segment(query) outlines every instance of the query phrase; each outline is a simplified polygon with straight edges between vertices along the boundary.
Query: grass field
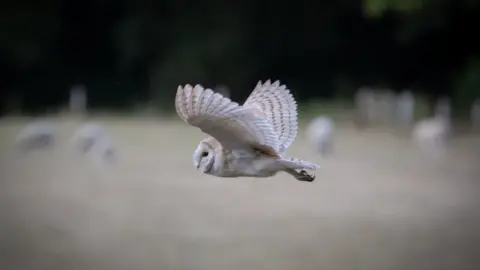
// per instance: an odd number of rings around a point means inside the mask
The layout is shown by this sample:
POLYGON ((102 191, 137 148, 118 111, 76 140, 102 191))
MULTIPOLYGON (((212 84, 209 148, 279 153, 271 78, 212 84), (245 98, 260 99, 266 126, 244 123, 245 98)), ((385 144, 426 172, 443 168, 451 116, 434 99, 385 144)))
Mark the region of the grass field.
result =
POLYGON ((193 168, 191 155, 203 133, 182 123, 164 120, 104 118, 97 121, 105 125, 118 145, 118 162, 112 166, 98 166, 88 159, 77 155, 66 143, 76 123, 57 119, 60 131, 56 146, 50 150, 39 150, 23 157, 13 146, 15 133, 25 124, 24 120, 3 120, 0 125, 0 269, 41 269, 117 269, 179 269, 212 270, 223 269, 354 270, 478 269, 480 244, 480 138, 467 135, 452 140, 446 157, 433 159, 421 154, 406 137, 378 131, 356 131, 347 124, 340 125, 337 132, 335 155, 324 159, 315 155, 306 144, 302 131, 288 153, 322 164, 314 183, 299 182, 285 174, 263 179, 245 178, 224 179, 203 175, 193 168))

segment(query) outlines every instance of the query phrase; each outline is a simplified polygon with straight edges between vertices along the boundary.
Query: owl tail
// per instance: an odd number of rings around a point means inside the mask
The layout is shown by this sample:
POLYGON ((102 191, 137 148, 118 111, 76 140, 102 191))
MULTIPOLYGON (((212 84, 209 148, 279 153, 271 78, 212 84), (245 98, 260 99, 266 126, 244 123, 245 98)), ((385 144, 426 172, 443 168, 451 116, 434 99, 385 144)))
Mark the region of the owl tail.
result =
POLYGON ((313 170, 313 171, 320 168, 320 166, 316 164, 303 160, 293 157, 283 157, 281 160, 282 163, 286 166, 291 169, 304 169, 313 170))

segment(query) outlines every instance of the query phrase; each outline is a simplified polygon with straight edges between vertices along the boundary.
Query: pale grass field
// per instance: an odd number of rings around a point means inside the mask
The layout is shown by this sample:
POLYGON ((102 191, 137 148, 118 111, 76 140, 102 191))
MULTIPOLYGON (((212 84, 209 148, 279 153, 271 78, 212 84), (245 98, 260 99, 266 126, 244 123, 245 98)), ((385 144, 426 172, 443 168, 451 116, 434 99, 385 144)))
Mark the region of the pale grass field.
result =
POLYGON ((118 144, 119 158, 115 165, 104 167, 76 154, 66 143, 76 124, 65 120, 57 120, 61 132, 53 150, 38 150, 24 157, 14 149, 13 138, 26 121, 2 120, 0 128, 0 215, 0 266, 1 270, 46 269, 141 269, 247 270, 252 269, 327 270, 331 269, 350 270, 480 269, 480 200, 476 197, 480 192, 480 139, 470 135, 453 139, 447 157, 432 160, 418 152, 406 137, 375 131, 358 132, 347 125, 339 127, 334 156, 323 159, 315 155, 306 144, 303 132, 288 152, 323 165, 314 183, 299 182, 285 174, 263 179, 246 178, 222 179, 200 174, 193 168, 191 155, 203 133, 182 123, 164 120, 104 119, 98 121, 106 126, 118 144))

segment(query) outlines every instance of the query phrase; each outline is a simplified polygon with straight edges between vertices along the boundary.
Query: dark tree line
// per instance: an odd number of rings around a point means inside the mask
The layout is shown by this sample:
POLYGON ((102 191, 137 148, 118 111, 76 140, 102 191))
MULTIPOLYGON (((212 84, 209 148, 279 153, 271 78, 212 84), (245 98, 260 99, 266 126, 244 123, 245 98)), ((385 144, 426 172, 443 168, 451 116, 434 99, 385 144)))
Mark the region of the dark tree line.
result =
POLYGON ((305 100, 316 97, 329 98, 349 98, 359 86, 373 85, 398 89, 408 88, 429 96, 450 95, 459 111, 468 106, 472 99, 480 95, 480 43, 477 38, 476 26, 480 24, 480 3, 473 0, 368 0, 280 1, 224 1, 94 0, 73 1, 60 0, 5 0, 0 5, 0 80, 2 107, 4 113, 9 107, 19 106, 25 111, 35 111, 58 107, 67 101, 70 87, 75 84, 87 85, 90 107, 128 108, 136 104, 152 100, 164 107, 172 106, 171 101, 178 84, 199 83, 212 87, 219 83, 231 87, 233 99, 244 99, 258 79, 279 79, 293 89, 298 99, 305 100))

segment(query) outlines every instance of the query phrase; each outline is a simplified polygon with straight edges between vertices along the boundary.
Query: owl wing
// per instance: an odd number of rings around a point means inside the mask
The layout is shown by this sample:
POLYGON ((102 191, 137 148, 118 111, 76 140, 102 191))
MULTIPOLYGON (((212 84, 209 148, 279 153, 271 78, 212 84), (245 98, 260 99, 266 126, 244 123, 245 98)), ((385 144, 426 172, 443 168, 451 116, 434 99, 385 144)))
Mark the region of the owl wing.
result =
POLYGON ((273 127, 274 131, 277 135, 282 151, 290 146, 297 136, 298 125, 297 120, 297 105, 295 100, 289 90, 285 85, 281 85, 278 80, 272 83, 268 79, 263 85, 260 80, 250 95, 242 106, 251 108, 256 111, 261 113, 273 127))
POLYGON ((175 104, 176 110, 181 119, 191 125, 198 127, 204 132, 215 138, 223 147, 231 150, 252 148, 262 150, 275 156, 279 151, 280 145, 278 138, 272 126, 265 118, 256 115, 250 110, 243 107, 218 93, 214 93, 211 89, 204 89, 200 84, 193 87, 189 85, 179 86, 177 90, 175 104))

